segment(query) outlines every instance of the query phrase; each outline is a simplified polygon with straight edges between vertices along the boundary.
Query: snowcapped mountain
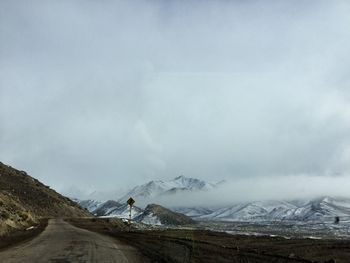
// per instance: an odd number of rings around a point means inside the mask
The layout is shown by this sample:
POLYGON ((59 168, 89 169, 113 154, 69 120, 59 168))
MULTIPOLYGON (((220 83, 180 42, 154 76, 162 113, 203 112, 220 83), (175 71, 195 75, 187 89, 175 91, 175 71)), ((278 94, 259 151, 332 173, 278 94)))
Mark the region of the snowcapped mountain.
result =
POLYGON ((219 184, 206 182, 205 181, 193 178, 189 178, 184 176, 178 176, 172 180, 166 181, 159 180, 155 181, 151 181, 142 185, 137 186, 132 189, 120 198, 117 202, 124 203, 131 196, 136 200, 149 200, 158 196, 170 195, 174 195, 180 193, 191 191, 207 191, 216 187, 219 184))
MULTIPOLYGON (((201 221, 244 221, 251 222, 274 221, 283 221, 287 220, 309 222, 307 221, 329 222, 333 222, 336 216, 346 220, 350 220, 350 199, 342 198, 322 197, 317 199, 307 200, 279 201, 267 201, 247 202, 219 208, 195 207, 181 207, 171 208, 172 211, 183 214, 193 219, 201 221)), ((121 203, 116 201, 110 200, 105 202, 101 202, 90 200, 77 201, 82 207, 86 208, 91 212, 97 216, 128 218, 129 214, 129 207, 125 202, 121 203)), ((132 218, 138 218, 141 222, 153 224, 160 224, 159 217, 154 215, 150 208, 146 210, 133 206, 132 211, 132 218)))
POLYGON ((204 215, 197 217, 197 219, 204 220, 234 221, 258 221, 271 220, 275 218, 270 216, 275 214, 275 217, 279 217, 279 215, 283 214, 287 211, 296 207, 286 202, 278 201, 261 201, 257 202, 253 202, 233 205, 228 207, 220 208, 209 214, 204 215))
MULTIPOLYGON (((350 220, 350 199, 344 198, 321 197, 309 200, 273 201, 261 201, 238 203, 223 207, 198 206, 188 205, 185 204, 181 207, 169 207, 173 211, 184 214, 189 217, 196 220, 221 221, 249 221, 253 222, 293 220, 296 221, 334 221, 335 216, 350 220)), ((87 208, 89 211, 98 216, 111 216, 123 218, 127 218, 129 213, 126 201, 130 196, 135 199, 137 205, 146 205, 155 201, 166 200, 160 198, 167 197, 180 197, 179 200, 186 194, 186 198, 191 198, 191 194, 201 192, 205 195, 211 190, 218 189, 225 182, 211 183, 198 179, 179 176, 169 181, 162 180, 152 181, 135 187, 115 201, 110 201, 102 202, 91 200, 77 201, 81 206, 87 208)), ((133 217, 137 217, 144 213, 142 209, 134 206, 132 213, 133 217)), ((144 217, 149 218, 149 222, 155 223, 154 219, 150 213, 144 217)))
POLYGON ((322 198, 318 198, 310 201, 304 205, 288 212, 290 213, 284 217, 285 219, 294 220, 310 221, 321 220, 334 220, 335 216, 345 217, 350 218, 350 199, 339 198, 323 197, 322 198))
MULTIPOLYGON (((210 183, 194 178, 188 178, 184 176, 178 176, 172 180, 166 181, 159 180, 146 183, 135 187, 118 199, 118 201, 110 200, 104 202, 92 200, 82 200, 76 199, 74 200, 93 214, 97 216, 109 217, 128 218, 129 216, 129 208, 126 202, 131 196, 138 202, 140 199, 143 203, 148 202, 154 198, 161 196, 171 195, 171 196, 180 194, 185 192, 208 191, 216 187, 223 182, 216 183, 210 183)), ((180 221, 192 222, 192 219, 180 213, 174 212, 158 205, 148 205, 145 210, 135 206, 132 207, 132 218, 138 218, 138 221, 151 224, 165 224, 170 221, 173 224, 182 224, 180 221)), ((213 210, 193 208, 191 215, 193 215, 195 210, 196 209, 198 215, 203 215, 205 210, 209 213, 213 210)))
POLYGON ((336 216, 348 219, 350 218, 350 199, 340 198, 324 197, 306 201, 299 200, 287 202, 285 201, 264 201, 243 203, 216 209, 209 213, 210 209, 207 210, 202 208, 175 208, 175 210, 183 213, 197 220, 230 221, 251 221, 255 222, 262 221, 281 221, 285 220, 304 221, 333 221, 336 216))

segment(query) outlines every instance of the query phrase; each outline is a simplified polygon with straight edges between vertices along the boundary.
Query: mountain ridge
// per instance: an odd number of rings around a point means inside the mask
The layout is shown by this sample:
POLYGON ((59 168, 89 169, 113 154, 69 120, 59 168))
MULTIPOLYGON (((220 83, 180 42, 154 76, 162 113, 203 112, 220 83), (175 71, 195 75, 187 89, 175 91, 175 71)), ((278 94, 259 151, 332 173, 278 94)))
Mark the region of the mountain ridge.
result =
POLYGON ((339 216, 345 218, 350 218, 350 199, 344 198, 337 198, 326 196, 306 200, 280 201, 276 200, 268 201, 264 201, 246 202, 218 208, 219 209, 214 209, 212 213, 194 214, 196 215, 191 214, 194 208, 180 207, 174 208, 175 211, 188 215, 197 220, 222 221, 250 221, 254 222, 265 221, 283 221, 287 220, 294 221, 301 221, 305 222, 312 221, 333 221, 336 216, 339 216))
MULTIPOLYGON (((350 199, 337 197, 322 196, 317 198, 294 200, 274 200, 264 201, 236 202, 232 201, 232 204, 229 204, 215 207, 202 205, 198 206, 184 205, 171 205, 166 207, 173 211, 184 214, 196 220, 208 221, 248 221, 253 222, 294 220, 295 221, 333 221, 335 216, 350 217, 350 199)), ((225 182, 210 183, 194 178, 188 178, 184 176, 180 176, 168 181, 162 180, 150 181, 144 184, 136 186, 117 200, 119 204, 126 204, 126 200, 131 196, 135 199, 138 205, 153 203, 158 200, 162 202, 167 203, 163 197, 172 197, 175 201, 178 196, 183 201, 183 194, 186 194, 186 198, 192 198, 191 194, 200 192, 205 193, 215 189, 217 190, 225 182)), ((101 216, 120 216, 127 213, 121 209, 114 207, 114 213, 108 212, 101 216)), ((87 208, 91 211, 94 209, 87 208)), ((139 214, 135 211, 136 216, 139 214)))

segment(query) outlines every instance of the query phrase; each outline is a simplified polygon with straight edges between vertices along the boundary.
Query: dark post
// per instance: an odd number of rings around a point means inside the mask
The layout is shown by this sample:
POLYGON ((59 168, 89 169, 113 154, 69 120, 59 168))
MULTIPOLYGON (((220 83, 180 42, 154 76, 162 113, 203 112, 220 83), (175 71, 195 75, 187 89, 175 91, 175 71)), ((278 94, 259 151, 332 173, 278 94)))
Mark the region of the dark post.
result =
POLYGON ((340 220, 339 216, 336 216, 334 220, 335 225, 336 224, 339 224, 340 220))
POLYGON ((135 201, 131 196, 127 201, 128 206, 129 204, 129 210, 130 208, 129 213, 129 220, 128 218, 129 231, 130 233, 131 227, 131 214, 132 206, 135 202, 135 201))

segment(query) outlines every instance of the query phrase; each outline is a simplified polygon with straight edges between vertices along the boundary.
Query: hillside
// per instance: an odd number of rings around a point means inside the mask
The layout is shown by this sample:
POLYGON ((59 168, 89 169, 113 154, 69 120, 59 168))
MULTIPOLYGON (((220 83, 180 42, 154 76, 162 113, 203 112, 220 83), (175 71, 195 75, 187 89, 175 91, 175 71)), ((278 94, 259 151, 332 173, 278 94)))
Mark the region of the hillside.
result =
POLYGON ((158 225, 181 225, 194 224, 195 222, 194 220, 187 216, 183 214, 174 212, 159 205, 155 204, 149 204, 145 209, 142 214, 134 218, 136 219, 133 220, 147 224, 158 225))
POLYGON ((17 170, 0 162, 0 236, 14 229, 28 226, 36 222, 41 218, 52 217, 77 217, 92 216, 88 212, 69 199, 59 194, 26 173, 26 172, 17 170))

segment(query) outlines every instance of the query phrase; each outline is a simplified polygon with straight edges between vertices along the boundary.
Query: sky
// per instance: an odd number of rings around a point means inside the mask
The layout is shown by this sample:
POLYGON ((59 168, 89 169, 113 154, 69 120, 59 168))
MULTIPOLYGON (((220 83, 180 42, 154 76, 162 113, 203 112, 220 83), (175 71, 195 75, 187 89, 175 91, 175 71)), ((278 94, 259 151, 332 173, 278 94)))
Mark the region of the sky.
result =
MULTIPOLYGON (((350 188, 350 16, 350 3, 346 1, 252 1, 210 1, 200 0, 176 1, 146 0, 142 1, 94 0, 29 1, 1 0, 0 5, 0 161, 23 170, 59 191, 117 191, 155 179, 167 180, 182 175, 213 181, 227 180, 237 187, 254 185, 259 197, 271 194, 271 189, 261 185, 273 185, 272 189, 287 189, 292 185, 301 185, 292 192, 318 192, 329 189, 330 194, 336 194, 338 187, 350 188)), ((276 198, 286 193, 280 190, 273 193, 276 198)))

